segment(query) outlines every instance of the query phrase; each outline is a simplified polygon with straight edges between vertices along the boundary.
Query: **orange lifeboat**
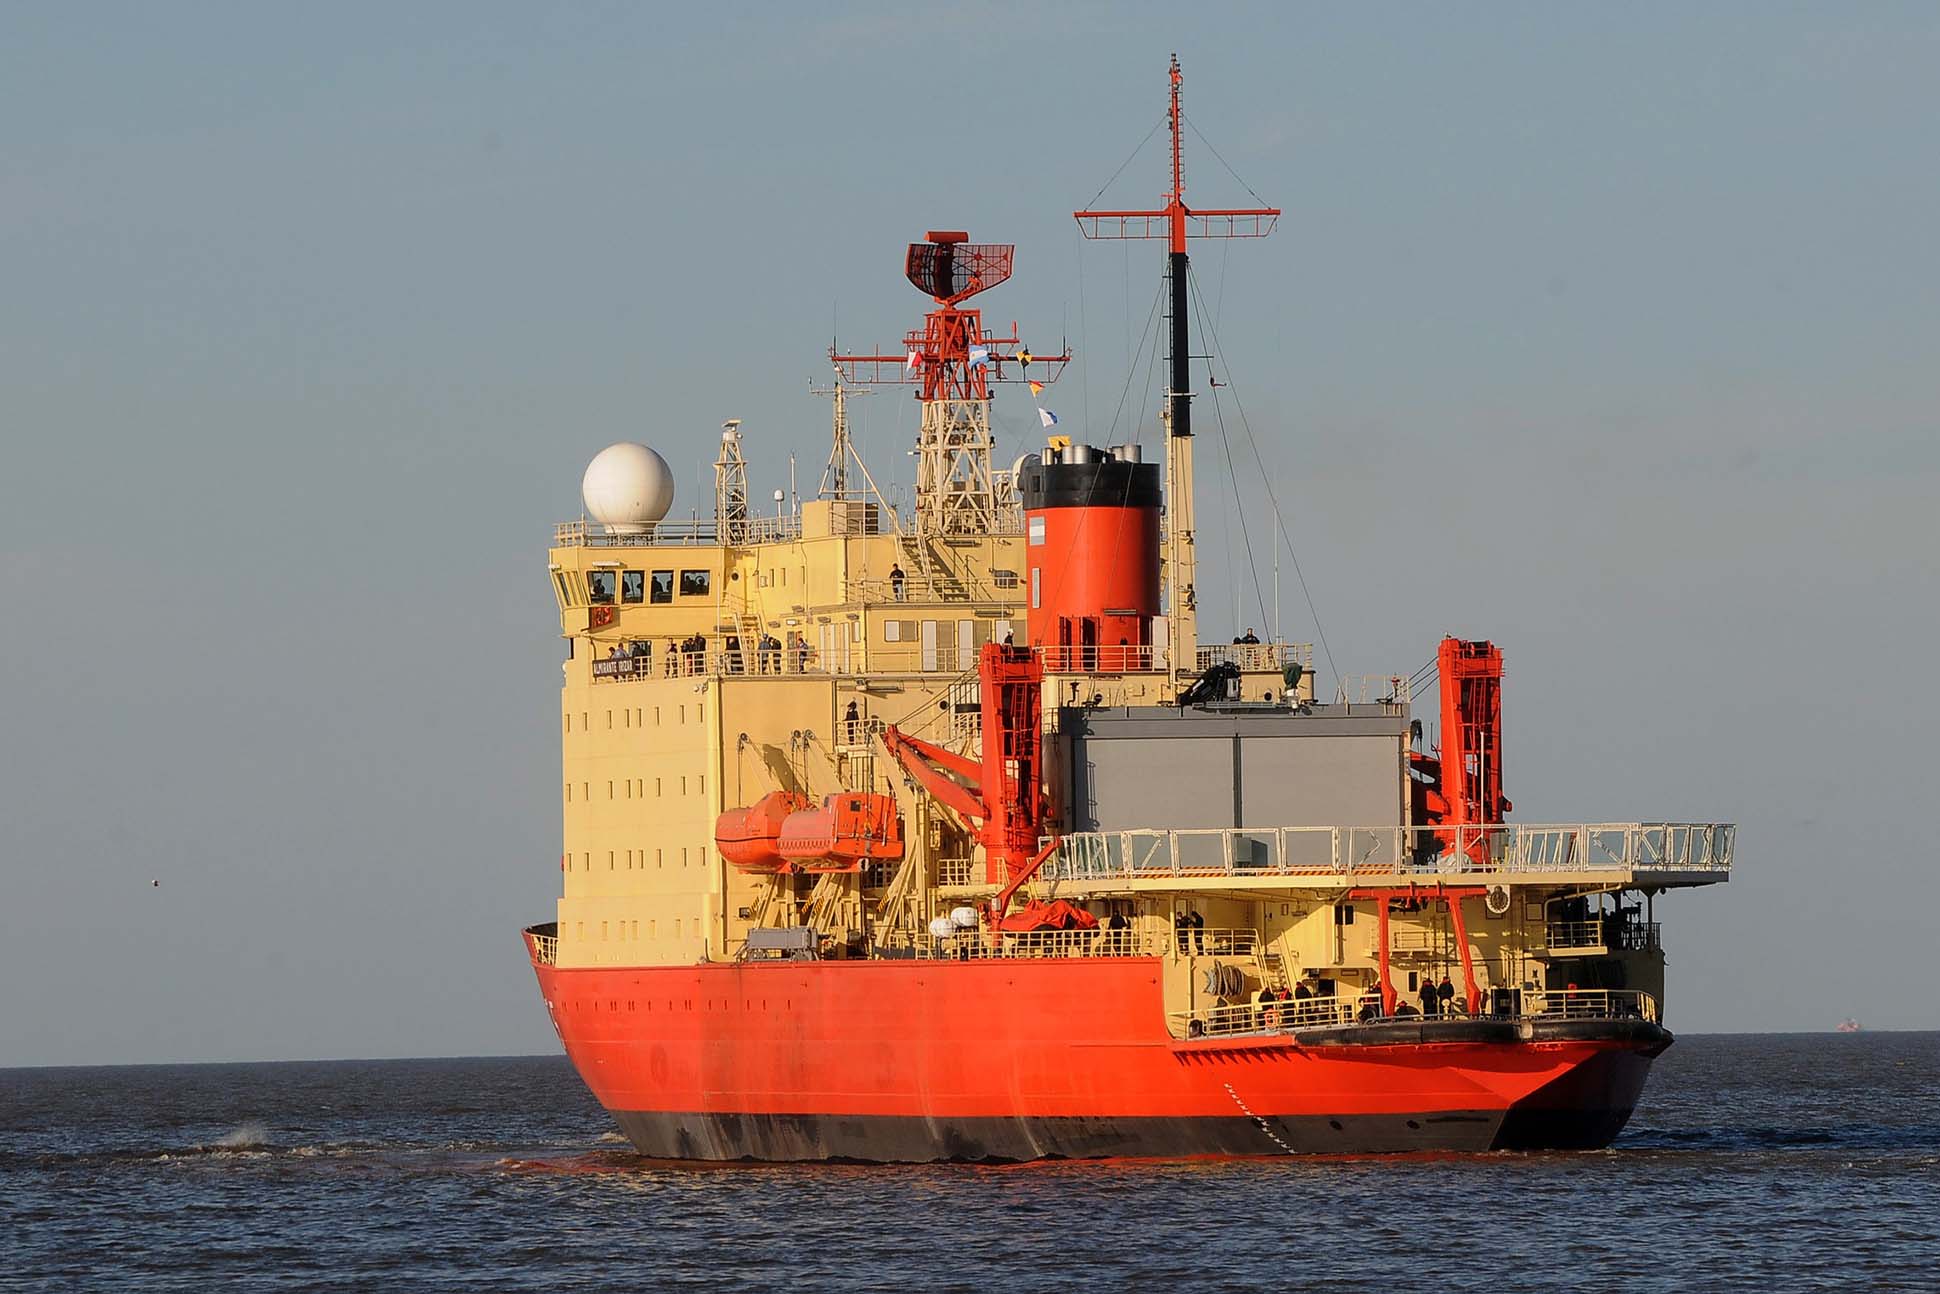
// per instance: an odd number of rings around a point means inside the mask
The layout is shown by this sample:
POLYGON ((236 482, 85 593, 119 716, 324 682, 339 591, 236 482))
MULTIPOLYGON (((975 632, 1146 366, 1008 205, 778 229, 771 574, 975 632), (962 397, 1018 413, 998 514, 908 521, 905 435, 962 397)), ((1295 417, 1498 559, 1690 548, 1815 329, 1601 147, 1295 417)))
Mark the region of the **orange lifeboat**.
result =
POLYGON ((859 870, 865 863, 902 858, 904 850, 901 822, 891 796, 871 793, 843 792, 827 796, 819 808, 805 808, 789 814, 781 826, 776 848, 782 857, 807 872, 842 872, 859 870))
POLYGON ((715 841, 722 857, 737 868, 751 873, 772 874, 791 870, 789 863, 777 846, 785 820, 810 806, 810 800, 801 793, 779 790, 766 795, 752 806, 723 812, 717 820, 715 841))

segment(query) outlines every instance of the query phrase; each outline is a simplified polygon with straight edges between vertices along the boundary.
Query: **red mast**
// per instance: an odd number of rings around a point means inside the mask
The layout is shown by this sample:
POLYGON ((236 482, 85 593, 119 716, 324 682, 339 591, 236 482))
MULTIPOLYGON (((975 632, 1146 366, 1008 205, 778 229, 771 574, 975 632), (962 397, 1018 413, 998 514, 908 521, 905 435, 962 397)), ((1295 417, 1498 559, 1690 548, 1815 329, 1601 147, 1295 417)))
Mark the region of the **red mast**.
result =
POLYGON ((1194 210, 1185 205, 1182 150, 1181 70, 1175 53, 1170 63, 1170 95, 1168 113, 1172 186, 1161 208, 1153 210, 1083 210, 1072 213, 1086 237, 1096 239, 1167 238, 1169 247, 1168 270, 1170 285, 1170 388, 1167 393, 1169 433, 1182 437, 1191 435, 1187 281, 1187 241, 1189 237, 1262 237, 1271 233, 1281 212, 1276 208, 1211 208, 1194 210))

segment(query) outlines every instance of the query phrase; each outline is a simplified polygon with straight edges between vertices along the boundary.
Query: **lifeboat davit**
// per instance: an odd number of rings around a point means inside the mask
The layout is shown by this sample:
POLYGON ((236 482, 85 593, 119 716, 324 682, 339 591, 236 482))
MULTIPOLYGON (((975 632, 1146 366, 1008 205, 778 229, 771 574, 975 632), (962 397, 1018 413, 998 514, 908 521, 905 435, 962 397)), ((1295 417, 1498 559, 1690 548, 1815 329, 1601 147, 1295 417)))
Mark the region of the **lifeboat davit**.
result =
POLYGON ((788 861, 777 847, 784 823, 791 815, 810 808, 811 802, 806 796, 796 792, 777 790, 766 795, 752 806, 723 812, 717 819, 716 843, 722 857, 735 867, 751 873, 772 874, 791 870, 788 861))
POLYGON ((904 851, 901 822, 892 797, 876 793, 843 792, 827 796, 819 808, 804 808, 789 814, 781 825, 776 849, 785 860, 806 872, 852 872, 871 862, 900 859, 904 851))

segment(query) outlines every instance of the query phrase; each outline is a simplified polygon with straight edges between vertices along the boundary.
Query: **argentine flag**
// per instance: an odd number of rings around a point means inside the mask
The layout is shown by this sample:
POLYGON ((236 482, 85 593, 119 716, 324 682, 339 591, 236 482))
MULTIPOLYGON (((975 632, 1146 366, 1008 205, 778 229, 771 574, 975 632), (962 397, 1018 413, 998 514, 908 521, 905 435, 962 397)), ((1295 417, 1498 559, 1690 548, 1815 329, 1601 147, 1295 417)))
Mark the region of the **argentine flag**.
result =
POLYGON ((970 367, 987 366, 990 359, 988 348, 979 346, 969 349, 968 362, 970 367))

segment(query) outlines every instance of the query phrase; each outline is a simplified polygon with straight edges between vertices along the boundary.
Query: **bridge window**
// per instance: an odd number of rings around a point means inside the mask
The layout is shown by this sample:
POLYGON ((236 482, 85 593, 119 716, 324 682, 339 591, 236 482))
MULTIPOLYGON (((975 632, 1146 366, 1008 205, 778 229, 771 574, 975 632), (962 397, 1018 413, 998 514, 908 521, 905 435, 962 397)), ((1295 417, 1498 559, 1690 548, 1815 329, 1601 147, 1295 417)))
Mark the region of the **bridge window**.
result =
POLYGON ((651 572, 651 590, 650 601, 655 604, 669 603, 673 600, 674 573, 670 570, 660 570, 651 572))
POLYGON ((1016 571, 1005 569, 992 569, 993 586, 999 589, 1016 589, 1020 583, 1019 577, 1016 571))
POLYGON ((679 591, 681 596, 707 596, 710 590, 710 572, 705 570, 684 570, 680 572, 679 591))
POLYGON ((1028 518, 1028 545, 1033 546, 1043 546, 1046 542, 1046 527, 1045 518, 1041 515, 1034 515, 1028 518))
POLYGON ((611 570, 595 570, 587 572, 587 581, 589 600, 594 605, 610 604, 614 601, 616 582, 616 573, 611 570))
POLYGON ((644 601, 645 591, 645 573, 637 570, 624 570, 621 575, 621 600, 625 603, 640 603, 644 601))

